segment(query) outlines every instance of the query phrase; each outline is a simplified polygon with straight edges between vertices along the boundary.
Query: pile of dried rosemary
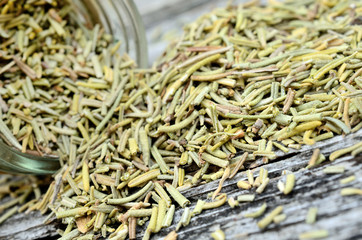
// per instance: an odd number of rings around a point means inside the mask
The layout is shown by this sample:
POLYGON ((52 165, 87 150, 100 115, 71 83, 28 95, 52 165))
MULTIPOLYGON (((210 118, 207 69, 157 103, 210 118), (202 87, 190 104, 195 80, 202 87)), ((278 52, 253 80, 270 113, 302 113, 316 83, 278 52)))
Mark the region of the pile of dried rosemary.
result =
MULTIPOLYGON (((150 69, 137 69, 132 59, 117 54, 118 44, 98 26, 89 31, 71 10, 70 5, 62 1, 9 1, 1 2, 0 28, 2 64, 0 74, 3 80, 0 84, 0 130, 4 140, 22 151, 41 155, 54 154, 59 155, 62 166, 46 193, 41 197, 35 184, 19 191, 17 199, 11 206, 24 201, 33 190, 39 200, 28 201, 21 210, 52 210, 49 219, 55 216, 68 226, 61 233, 63 239, 91 239, 98 234, 113 239, 136 238, 136 226, 149 222, 143 238, 148 239, 150 234, 171 225, 176 205, 186 208, 176 229, 188 225, 192 216, 204 210, 220 206, 227 202, 234 208, 239 202, 252 201, 254 195, 240 195, 236 201, 220 193, 224 180, 231 178, 249 162, 251 166, 261 161, 265 163, 276 158, 275 148, 287 153, 290 148, 300 148, 302 144, 311 144, 334 136, 358 131, 362 126, 362 42, 362 26, 358 24, 362 16, 362 1, 287 1, 283 3, 272 2, 269 6, 259 6, 255 2, 213 11, 187 26, 183 38, 167 50, 156 66, 150 69), (209 201, 200 200, 192 211, 187 205, 191 202, 179 192, 220 178, 220 183, 209 201)), ((247 171, 249 181, 239 181, 238 187, 248 189, 254 186, 257 193, 262 193, 269 181, 265 168, 256 179, 247 171)), ((263 229, 270 223, 284 221, 281 205, 257 223, 263 229)), ((295 182, 294 175, 289 173, 278 186, 285 195, 292 191, 295 182)), ((325 159, 318 151, 310 161, 310 168, 325 159)), ((266 209, 262 208, 248 217, 260 217, 266 209)), ((361 149, 360 144, 354 148, 337 154, 333 158, 345 153, 361 149)), ((176 238, 177 234, 172 232, 168 239, 176 238)), ((7 216, 19 210, 14 207, 7 216)))

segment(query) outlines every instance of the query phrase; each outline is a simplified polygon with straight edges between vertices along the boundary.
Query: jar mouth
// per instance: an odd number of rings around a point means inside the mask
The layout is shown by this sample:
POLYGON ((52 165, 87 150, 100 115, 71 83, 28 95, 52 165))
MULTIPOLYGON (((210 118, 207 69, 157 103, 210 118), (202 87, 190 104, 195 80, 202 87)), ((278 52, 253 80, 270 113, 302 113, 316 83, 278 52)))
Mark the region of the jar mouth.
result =
POLYGON ((122 44, 120 48, 120 52, 127 52, 133 60, 134 58, 140 68, 144 68, 148 67, 148 56, 147 41, 143 22, 141 17, 133 0, 110 0, 106 1, 100 0, 74 0, 70 2, 74 5, 74 10, 77 14, 77 17, 81 17, 82 23, 91 28, 97 23, 101 25, 107 33, 111 34, 116 40, 120 40, 122 44))

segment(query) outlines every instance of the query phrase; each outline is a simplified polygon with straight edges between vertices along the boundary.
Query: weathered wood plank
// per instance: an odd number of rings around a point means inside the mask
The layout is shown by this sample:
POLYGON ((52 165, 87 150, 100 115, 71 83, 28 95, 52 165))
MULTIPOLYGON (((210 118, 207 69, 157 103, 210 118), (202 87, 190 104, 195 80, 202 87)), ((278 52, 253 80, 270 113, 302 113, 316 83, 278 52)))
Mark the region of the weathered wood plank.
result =
MULTIPOLYGON (((361 223, 362 207, 362 196, 342 197, 339 190, 343 187, 362 187, 362 156, 355 158, 348 156, 342 157, 331 163, 328 161, 318 167, 308 170, 303 169, 307 164, 312 153, 312 149, 319 148, 325 156, 338 149, 352 145, 362 140, 362 131, 344 137, 340 136, 318 143, 312 147, 306 146, 289 154, 294 156, 275 161, 264 166, 269 172, 270 182, 263 194, 257 195, 255 201, 251 203, 244 203, 232 210, 227 204, 217 209, 208 210, 191 219, 190 225, 179 231, 180 239, 210 239, 210 228, 215 225, 219 225, 230 239, 236 239, 242 236, 248 236, 248 239, 297 239, 299 234, 306 231, 318 229, 327 229, 330 233, 329 239, 350 239, 362 237, 361 223), (288 217, 285 221, 277 225, 273 224, 262 232, 256 225, 257 220, 243 217, 246 212, 254 211, 265 202, 268 206, 268 212, 280 205, 284 205, 284 212, 288 217), (284 196, 277 188, 277 184, 283 170, 290 170, 295 172, 296 178, 296 186, 290 195, 284 196), (304 222, 309 207, 318 207, 318 222, 314 225, 309 225, 304 222), (328 165, 344 166, 346 170, 344 174, 333 174, 327 175, 322 172, 323 168, 328 165), (353 174, 356 176, 356 180, 349 184, 343 185, 338 181, 353 174)), ((218 181, 217 181, 182 192, 183 194, 193 202, 192 209, 198 198, 206 199, 207 195, 217 189, 218 181)), ((240 194, 254 193, 256 190, 239 190, 236 185, 237 180, 246 179, 245 172, 240 172, 232 179, 225 182, 222 191, 235 198, 240 194)), ((183 209, 178 209, 175 214, 175 220, 172 226, 157 235, 157 239, 174 229, 181 216, 183 209)), ((258 176, 259 168, 254 168, 255 176, 258 176)), ((284 158, 281 153, 279 158, 284 158)))
POLYGON ((44 239, 57 239, 59 235, 57 234, 56 229, 57 224, 44 225, 43 222, 46 216, 42 216, 39 212, 32 212, 28 214, 21 214, 15 215, 9 219, 2 225, 0 227, 0 239, 12 240, 16 240, 23 239, 21 240, 44 239))
MULTIPOLYGON (((250 239, 296 239, 301 232, 318 229, 327 229, 330 233, 330 239, 357 239, 362 236, 362 231, 360 227, 362 223, 362 196, 356 196, 344 197, 340 196, 340 188, 345 187, 362 187, 362 156, 355 157, 345 156, 338 159, 331 163, 328 161, 318 167, 308 170, 303 169, 307 164, 314 148, 320 148, 322 153, 327 156, 332 152, 338 149, 352 145, 362 140, 362 131, 345 136, 340 136, 318 143, 313 146, 304 146, 299 150, 294 150, 287 154, 278 153, 279 157, 274 161, 263 166, 269 171, 270 182, 263 194, 257 195, 255 201, 251 203, 244 203, 232 210, 227 204, 219 208, 205 211, 201 214, 191 219, 190 225, 179 230, 180 239, 209 239, 213 226, 218 225, 224 230, 229 239, 236 239, 246 235, 250 239), (284 205, 284 213, 288 216, 286 220, 278 225, 272 224, 266 230, 260 231, 256 224, 257 220, 243 217, 246 212, 255 211, 265 201, 268 206, 267 213, 279 205, 284 205), (296 178, 296 185, 292 193, 286 196, 279 192, 276 186, 283 170, 290 170, 295 172, 296 178), (304 224, 305 217, 309 207, 318 207, 318 219, 315 225, 304 224), (322 172, 323 168, 330 165, 340 165, 346 168, 345 173, 327 175, 322 172), (356 180, 347 185, 340 185, 339 180, 353 174, 356 176, 356 180)), ((13 217, 0 227, 0 239, 51 239, 56 236, 55 225, 43 225, 44 216, 36 212, 27 215, 21 214, 13 217)), ((218 181, 214 181, 182 192, 192 202, 191 209, 195 206, 197 199, 206 199, 208 194, 217 188, 218 181)), ((243 194, 255 192, 253 190, 239 190, 236 185, 237 180, 246 179, 245 172, 239 172, 234 178, 225 182, 222 191, 233 197, 243 194)), ((173 225, 157 234, 153 239, 159 239, 174 229, 182 214, 183 209, 177 208, 173 225)), ((259 167, 253 169, 256 177, 258 175, 259 167)), ((141 237, 144 229, 139 228, 138 236, 141 237)))

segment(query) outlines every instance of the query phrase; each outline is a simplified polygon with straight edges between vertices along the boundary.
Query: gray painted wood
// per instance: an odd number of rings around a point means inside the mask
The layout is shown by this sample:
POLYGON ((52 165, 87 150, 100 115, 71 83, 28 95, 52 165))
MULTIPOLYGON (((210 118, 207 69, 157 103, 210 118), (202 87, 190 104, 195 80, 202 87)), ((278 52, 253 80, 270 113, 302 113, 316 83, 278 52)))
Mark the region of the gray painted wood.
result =
MULTIPOLYGON (((143 0, 134 0, 138 7, 146 28, 146 33, 149 44, 149 61, 151 65, 159 57, 170 42, 170 34, 174 38, 182 35, 183 27, 186 24, 196 20, 199 17, 217 7, 225 7, 230 0, 159 0, 155 1, 143 0)), ((235 4, 246 1, 237 0, 239 1, 234 1, 235 4)))

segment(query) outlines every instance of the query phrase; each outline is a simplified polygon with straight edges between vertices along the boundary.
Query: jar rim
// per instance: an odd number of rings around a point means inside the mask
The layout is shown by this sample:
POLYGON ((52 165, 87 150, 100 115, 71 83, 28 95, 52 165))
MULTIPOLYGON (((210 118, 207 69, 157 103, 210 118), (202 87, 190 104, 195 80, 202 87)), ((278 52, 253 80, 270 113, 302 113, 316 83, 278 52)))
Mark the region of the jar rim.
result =
POLYGON ((8 145, 0 138, 0 169, 9 173, 35 174, 38 175, 49 174, 53 173, 60 168, 59 158, 51 156, 38 156, 30 154, 24 153, 8 145))

